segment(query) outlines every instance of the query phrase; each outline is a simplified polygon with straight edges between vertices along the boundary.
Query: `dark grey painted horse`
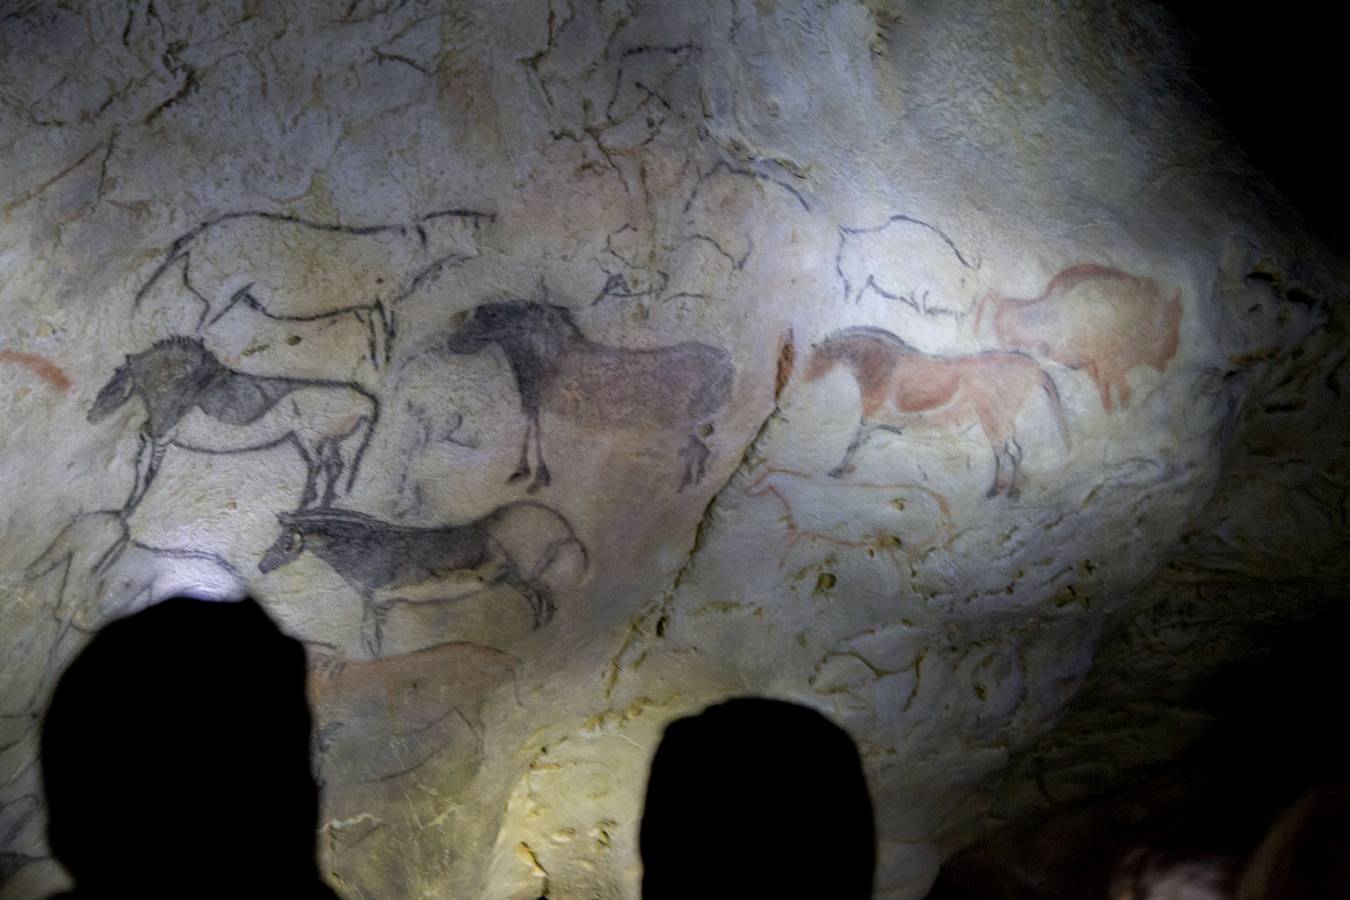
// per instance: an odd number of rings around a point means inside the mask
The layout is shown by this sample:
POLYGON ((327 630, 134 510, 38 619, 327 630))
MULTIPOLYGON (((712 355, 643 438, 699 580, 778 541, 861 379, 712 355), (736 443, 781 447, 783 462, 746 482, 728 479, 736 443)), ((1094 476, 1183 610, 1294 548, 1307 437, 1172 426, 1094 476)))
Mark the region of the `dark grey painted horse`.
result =
POLYGON ((379 416, 378 398, 354 383, 252 375, 226 368, 198 339, 180 336, 159 341, 143 352, 129 356, 101 390, 87 416, 90 423, 102 421, 134 397, 143 402, 148 416, 141 427, 135 484, 123 510, 129 512, 141 501, 156 475, 169 445, 200 453, 229 454, 268 449, 288 443, 295 447, 308 469, 300 506, 309 506, 317 499, 319 475, 324 477, 323 505, 333 502, 342 472, 347 471, 346 489, 350 492, 379 416))
POLYGON ((461 328, 431 345, 431 349, 454 354, 475 354, 494 344, 501 348, 513 372, 527 424, 518 465, 510 482, 530 476, 529 447, 533 436, 536 464, 530 493, 551 482, 542 447, 540 421, 542 410, 609 433, 630 429, 661 432, 686 438, 678 454, 685 464, 679 490, 702 479, 711 452, 702 439, 713 432, 713 419, 729 402, 735 370, 728 351, 695 341, 655 348, 615 347, 591 341, 583 335, 566 308, 530 302, 480 304, 461 328))
POLYGON ((306 549, 320 558, 363 598, 362 647, 374 657, 381 653, 383 617, 395 600, 377 601, 376 591, 413 586, 454 573, 474 571, 482 574, 482 588, 449 600, 461 600, 502 583, 512 588, 530 604, 536 628, 550 621, 556 609, 551 590, 542 579, 568 546, 576 547, 585 567, 588 553, 567 519, 549 507, 532 501, 519 501, 502 506, 474 521, 437 527, 398 526, 355 511, 318 508, 277 515, 284 529, 258 565, 265 574, 296 560, 306 549))

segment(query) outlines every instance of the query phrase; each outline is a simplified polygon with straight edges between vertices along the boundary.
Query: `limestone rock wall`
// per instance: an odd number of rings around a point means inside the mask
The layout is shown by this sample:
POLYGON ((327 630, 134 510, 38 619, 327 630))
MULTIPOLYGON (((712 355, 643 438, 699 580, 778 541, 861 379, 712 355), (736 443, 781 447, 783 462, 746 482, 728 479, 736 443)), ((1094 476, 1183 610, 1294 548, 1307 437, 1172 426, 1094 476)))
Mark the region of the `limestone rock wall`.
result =
POLYGON ((35 897, 63 877, 43 847, 33 732, 45 692, 91 628, 178 591, 224 599, 250 591, 311 650, 324 802, 323 869, 344 896, 637 897, 636 832, 647 764, 665 722, 732 694, 763 693, 819 708, 855 736, 869 769, 881 839, 878 896, 921 898, 944 857, 1033 801, 1016 792, 1012 757, 1050 730, 1089 672, 1099 642, 1146 605, 1218 583, 1243 585, 1334 556, 1346 529, 1340 263, 1305 238, 1211 128, 1181 84, 1178 49, 1155 14, 1129 3, 416 2, 186 4, 137 0, 70 6, 39 2, 0 5, 0 399, 8 426, 0 436, 0 897, 35 897))

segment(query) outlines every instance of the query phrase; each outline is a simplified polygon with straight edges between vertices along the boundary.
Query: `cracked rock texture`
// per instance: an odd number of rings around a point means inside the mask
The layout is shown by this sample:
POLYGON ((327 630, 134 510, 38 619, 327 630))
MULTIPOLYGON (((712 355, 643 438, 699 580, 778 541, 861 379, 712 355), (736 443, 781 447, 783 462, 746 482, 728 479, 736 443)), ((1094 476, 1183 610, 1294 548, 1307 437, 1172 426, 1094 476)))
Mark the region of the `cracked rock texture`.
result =
POLYGON ((1345 271, 1238 159, 1185 86, 1180 49, 1154 11, 1133 3, 682 2, 126 2, 76 3, 0 1, 0 459, 0 898, 34 898, 65 878, 44 848, 34 726, 55 678, 93 628, 177 592, 226 599, 251 591, 312 653, 316 767, 323 779, 322 870, 345 897, 636 898, 636 837, 647 765, 666 722, 734 694, 757 693, 812 705, 847 729, 862 750, 879 819, 878 897, 922 898, 943 859, 1020 814, 1071 799, 1161 757, 1197 725, 1162 695, 1201 672, 1200 654, 1250 654, 1258 626, 1304 617, 1334 600, 1347 571, 1345 271), (1084 720, 1105 737, 1055 736, 1057 722, 1086 681, 1084 720), (1113 735, 1139 752, 1103 752, 1113 735))

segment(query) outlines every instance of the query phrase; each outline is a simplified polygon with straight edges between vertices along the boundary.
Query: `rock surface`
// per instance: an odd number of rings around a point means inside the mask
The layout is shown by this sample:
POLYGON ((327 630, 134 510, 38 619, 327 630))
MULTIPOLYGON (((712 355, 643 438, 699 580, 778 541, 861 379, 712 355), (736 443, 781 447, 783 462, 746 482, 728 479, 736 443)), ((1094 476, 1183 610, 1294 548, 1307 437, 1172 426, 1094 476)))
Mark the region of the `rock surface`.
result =
POLYGON ((5 371, 0 584, 0 898, 33 898, 62 881, 43 847, 33 728, 54 678, 93 627, 177 592, 224 599, 251 592, 313 650, 317 766, 324 776, 323 870, 344 896, 637 897, 636 836, 647 764, 667 721, 734 694, 759 693, 816 707, 854 735, 867 765, 879 822, 878 896, 922 898, 945 857, 1022 811, 1041 807, 1026 760, 1054 757, 1070 800, 1098 750, 1085 740, 1042 745, 1107 643, 1103 717, 1137 673, 1184 671, 1215 632, 1205 610, 1239 607, 1278 619, 1330 602, 1346 575, 1345 274, 1229 151, 1182 85, 1179 50, 1155 12, 1126 3, 1076 4, 417 2, 179 4, 139 0, 70 8, 42 2, 0 5, 0 370, 5 371))

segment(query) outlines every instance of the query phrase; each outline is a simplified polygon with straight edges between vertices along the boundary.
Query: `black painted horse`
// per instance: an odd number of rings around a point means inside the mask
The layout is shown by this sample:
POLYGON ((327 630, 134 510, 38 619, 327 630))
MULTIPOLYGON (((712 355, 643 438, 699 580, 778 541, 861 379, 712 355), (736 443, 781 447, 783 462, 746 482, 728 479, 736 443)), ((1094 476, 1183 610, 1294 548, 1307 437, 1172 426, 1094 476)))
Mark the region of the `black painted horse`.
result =
POLYGON ((545 576, 569 546, 577 548, 584 568, 587 563, 587 550, 565 518, 551 508, 532 501, 517 501, 500 507, 473 521, 430 528, 395 525, 352 510, 316 508, 277 515, 284 530, 258 565, 265 574, 293 561, 307 550, 321 558, 363 598, 362 646, 373 658, 381 653, 383 616, 395 600, 375 598, 378 591, 413 586, 461 572, 481 573, 481 586, 452 600, 461 600, 501 584, 511 587, 530 604, 536 628, 548 622, 557 610, 545 576))
POLYGON ((711 452, 703 439, 713 431, 713 420, 730 399, 735 369, 727 350, 694 341, 651 349, 608 346, 585 338, 566 308, 532 302, 487 303, 477 307, 461 328, 434 344, 432 349, 454 354, 475 354, 494 344, 501 348, 513 372, 527 424, 518 465, 509 480, 514 481, 530 476, 529 446, 533 437, 536 463, 530 493, 551 482, 542 447, 540 421, 543 410, 610 433, 630 429, 661 432, 686 439, 677 456, 685 463, 679 490, 701 481, 711 452))

